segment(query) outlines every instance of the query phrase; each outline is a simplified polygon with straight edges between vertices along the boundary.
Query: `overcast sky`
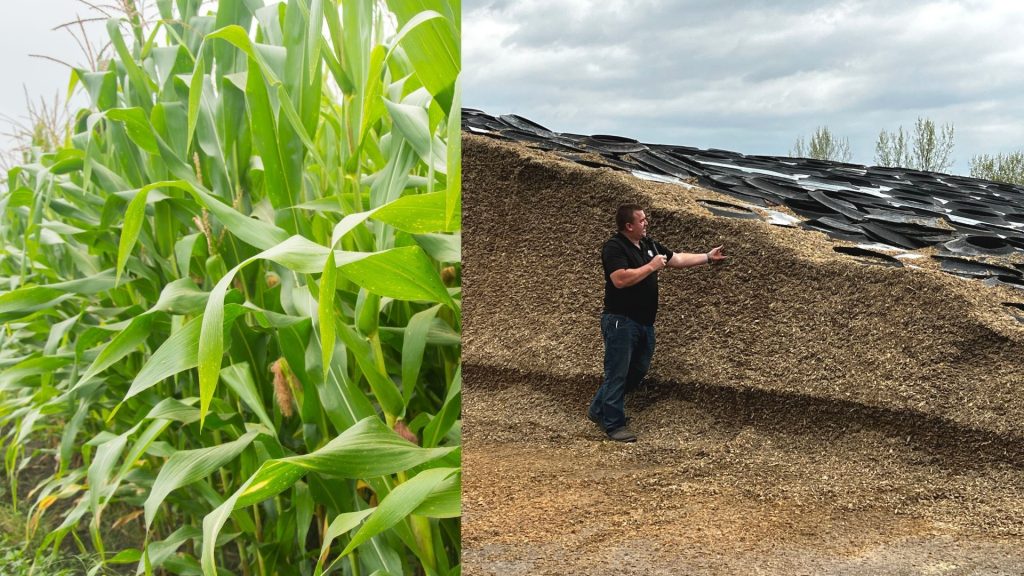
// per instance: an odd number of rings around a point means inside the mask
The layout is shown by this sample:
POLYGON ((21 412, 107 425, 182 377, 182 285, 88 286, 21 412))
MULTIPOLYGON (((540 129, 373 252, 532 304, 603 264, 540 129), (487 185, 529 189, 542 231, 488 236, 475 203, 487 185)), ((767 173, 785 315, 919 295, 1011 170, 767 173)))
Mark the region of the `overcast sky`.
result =
POLYGON ((972 155, 1024 150, 1024 2, 996 0, 960 1, 882 1, 628 0, 463 0, 463 104, 496 115, 515 112, 559 132, 615 134, 647 142, 721 148, 749 154, 787 155, 798 137, 810 135, 819 124, 850 140, 854 162, 874 164, 874 145, 880 130, 910 129, 919 116, 955 125, 954 173, 967 173, 972 155))
MULTIPOLYGON (((27 108, 25 90, 36 106, 41 96, 51 105, 56 94, 62 101, 66 95, 71 69, 58 63, 30 56, 36 54, 48 56, 78 66, 84 65, 87 60, 72 36, 66 31, 52 29, 79 16, 86 18, 96 15, 88 7, 76 0, 3 0, 4 17, 0 21, 0 78, 4 79, 0 94, 0 133, 11 132, 10 119, 27 125, 27 108)), ((89 24, 93 37, 98 37, 103 24, 89 24)), ((11 142, 5 134, 0 139, 0 146, 7 148, 11 142)))

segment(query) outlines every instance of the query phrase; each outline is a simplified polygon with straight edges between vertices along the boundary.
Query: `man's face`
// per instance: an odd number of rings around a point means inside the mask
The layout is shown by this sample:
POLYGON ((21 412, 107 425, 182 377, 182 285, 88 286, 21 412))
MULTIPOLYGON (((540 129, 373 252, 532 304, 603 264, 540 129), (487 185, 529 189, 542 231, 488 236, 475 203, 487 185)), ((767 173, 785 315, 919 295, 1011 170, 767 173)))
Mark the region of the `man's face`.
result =
POLYGON ((646 236, 648 223, 647 218, 643 210, 638 210, 633 212, 633 221, 626 224, 626 234, 632 241, 637 241, 646 236))

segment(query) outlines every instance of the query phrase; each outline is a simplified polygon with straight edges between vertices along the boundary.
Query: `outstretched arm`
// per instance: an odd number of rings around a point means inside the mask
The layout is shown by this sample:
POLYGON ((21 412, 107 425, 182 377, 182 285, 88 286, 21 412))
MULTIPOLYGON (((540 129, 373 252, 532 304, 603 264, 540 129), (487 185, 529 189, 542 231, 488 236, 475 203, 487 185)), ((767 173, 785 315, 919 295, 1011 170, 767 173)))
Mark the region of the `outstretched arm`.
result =
POLYGON ((674 268, 686 268, 706 264, 713 264, 721 261, 727 258, 723 252, 723 246, 718 246, 705 253, 688 253, 676 252, 668 262, 668 266, 674 268))
POLYGON ((641 267, 629 269, 623 268, 615 271, 610 274, 610 278, 612 283, 616 288, 620 289, 632 286, 640 282, 652 273, 662 269, 666 266, 666 258, 662 255, 656 255, 651 261, 641 267))

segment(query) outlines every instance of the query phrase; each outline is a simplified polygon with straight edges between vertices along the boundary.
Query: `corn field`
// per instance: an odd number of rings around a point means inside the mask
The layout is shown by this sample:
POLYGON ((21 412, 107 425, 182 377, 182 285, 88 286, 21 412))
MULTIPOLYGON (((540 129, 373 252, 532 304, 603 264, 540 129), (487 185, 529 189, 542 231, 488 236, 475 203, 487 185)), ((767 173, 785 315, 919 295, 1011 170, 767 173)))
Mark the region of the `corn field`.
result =
POLYGON ((7 189, 0 193, 0 413, 5 471, 18 507, 27 513, 37 561, 70 552, 94 557, 93 573, 296 575, 460 574, 460 237, 459 0, 292 0, 264 5, 263 0, 156 0, 159 17, 147 20, 127 1, 125 17, 108 20, 109 50, 95 70, 75 69, 70 85, 89 94, 90 107, 77 113, 58 149, 32 148, 7 175, 7 189))

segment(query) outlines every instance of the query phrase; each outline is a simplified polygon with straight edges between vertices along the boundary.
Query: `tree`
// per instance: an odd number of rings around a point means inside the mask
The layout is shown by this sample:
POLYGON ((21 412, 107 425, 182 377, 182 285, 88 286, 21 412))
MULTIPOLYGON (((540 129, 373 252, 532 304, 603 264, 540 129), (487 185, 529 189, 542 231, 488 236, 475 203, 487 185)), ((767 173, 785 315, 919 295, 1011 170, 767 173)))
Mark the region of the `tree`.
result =
POLYGON ((954 128, 952 124, 945 124, 937 132, 935 124, 932 120, 918 117, 912 133, 904 132, 902 125, 894 133, 882 130, 876 143, 876 162, 879 166, 908 168, 925 171, 941 172, 949 169, 953 163, 951 156, 954 143, 954 128))
POLYGON ((1018 151, 1005 154, 1001 153, 995 156, 983 155, 973 157, 970 162, 970 173, 973 177, 1014 184, 1024 185, 1024 152, 1018 151))
POLYGON ((797 139, 790 156, 842 162, 849 162, 852 156, 848 139, 844 138, 840 139, 835 137, 827 127, 822 126, 817 129, 810 139, 810 143, 805 143, 803 136, 797 139))
POLYGON ((898 131, 891 134, 882 129, 876 144, 876 153, 875 160, 877 165, 886 167, 909 166, 910 162, 909 155, 906 148, 906 137, 901 125, 898 131))

